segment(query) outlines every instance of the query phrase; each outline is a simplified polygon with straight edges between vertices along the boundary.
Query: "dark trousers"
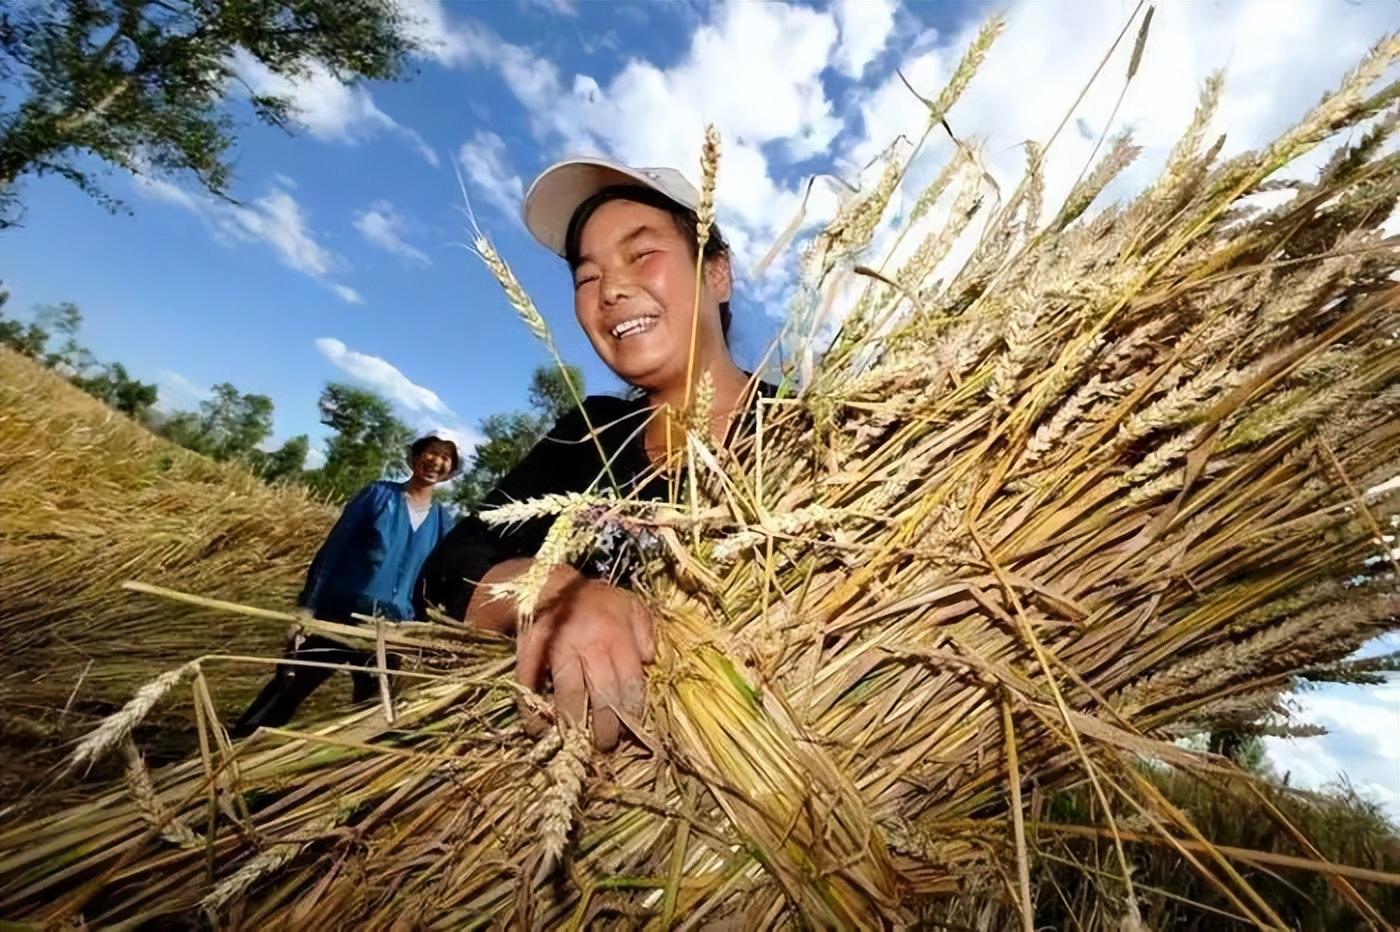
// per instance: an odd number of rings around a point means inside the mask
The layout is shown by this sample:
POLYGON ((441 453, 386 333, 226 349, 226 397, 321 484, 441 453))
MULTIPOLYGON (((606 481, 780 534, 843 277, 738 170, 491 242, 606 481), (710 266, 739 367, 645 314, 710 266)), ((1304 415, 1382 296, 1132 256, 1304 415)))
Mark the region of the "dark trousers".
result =
MULTIPOLYGON (((230 730, 230 735, 235 738, 246 737, 262 726, 279 727, 290 721, 300 704, 336 671, 327 667, 279 664, 274 676, 230 730)), ((288 651, 285 659, 361 667, 378 667, 375 653, 352 648, 323 636, 314 634, 307 637, 297 649, 288 651)), ((362 670, 351 670, 352 684, 352 701, 358 703, 371 699, 377 692, 377 674, 362 670)), ((385 658, 388 669, 398 669, 397 657, 389 653, 385 658)))

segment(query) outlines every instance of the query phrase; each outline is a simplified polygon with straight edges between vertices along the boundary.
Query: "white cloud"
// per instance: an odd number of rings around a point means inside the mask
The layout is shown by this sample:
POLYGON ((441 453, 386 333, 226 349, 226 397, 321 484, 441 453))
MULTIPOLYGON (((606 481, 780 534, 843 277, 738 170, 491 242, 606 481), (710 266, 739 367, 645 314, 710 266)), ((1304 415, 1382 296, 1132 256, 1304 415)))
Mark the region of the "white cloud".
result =
POLYGON ((246 51, 239 49, 234 54, 234 69, 256 94, 281 97, 290 101, 293 118, 311 134, 322 141, 354 142, 397 124, 377 107, 366 87, 345 85, 323 66, 312 64, 303 76, 293 79, 272 71, 246 51))
POLYGON ((367 241, 399 257, 409 264, 427 267, 432 264, 430 257, 404 240, 407 223, 390 202, 380 199, 369 206, 366 210, 357 214, 353 225, 367 241))
POLYGON ((159 370, 156 379, 158 397, 155 407, 164 412, 196 409, 200 403, 210 397, 210 389, 206 386, 200 386, 179 373, 169 370, 159 370))
POLYGON ((394 366, 382 358, 352 350, 338 339, 326 337, 314 341, 316 348, 333 364, 359 382, 379 392, 409 411, 422 412, 451 417, 453 413, 436 393, 413 382, 394 366))
MULTIPOLYGON (((1224 67, 1226 84, 1214 131, 1227 133, 1223 157, 1263 144, 1291 124, 1335 84, 1368 47, 1394 23, 1384 4, 1255 3, 1158 5, 1143 58, 1108 134, 1130 127, 1144 152, 1107 195, 1125 196, 1146 186, 1191 118, 1203 82, 1211 71, 1224 67)), ((1007 27, 968 90, 949 115, 949 124, 962 137, 985 137, 991 170, 1004 185, 1019 179, 1024 167, 1023 140, 1047 141, 1123 25, 1123 16, 1105 16, 1103 6, 1067 3, 1022 3, 1008 12, 1007 27)), ((1046 204, 1058 204, 1078 176, 1108 120, 1123 84, 1136 30, 1134 25, 1046 157, 1046 204)), ((861 103, 863 134, 849 154, 857 164, 871 157, 900 132, 915 136, 925 124, 923 108, 892 71, 861 103)), ((981 23, 972 23, 963 32, 899 63, 919 91, 936 95, 981 23)), ((947 157, 951 148, 941 132, 935 134, 921 178, 947 157)))
POLYGON ((340 264, 338 258, 317 241, 307 227, 306 218, 299 204, 289 192, 274 191, 254 201, 251 208, 235 208, 225 215, 225 229, 233 228, 236 234, 246 239, 264 240, 271 245, 285 264, 292 268, 317 278, 325 278, 340 264))
POLYGON ((340 283, 328 283, 328 285, 337 296, 348 303, 360 305, 365 303, 361 294, 355 289, 340 283))
POLYGON ((460 148, 459 160, 470 184, 471 192, 480 194, 487 202, 511 219, 518 219, 523 192, 522 180, 510 165, 505 143, 499 135, 488 131, 479 131, 460 148))
POLYGON ((164 180, 138 174, 135 179, 139 191, 153 199, 180 207, 200 217, 221 243, 262 242, 272 247, 284 264, 319 281, 348 303, 360 304, 364 301, 354 289, 332 281, 331 277, 345 268, 346 264, 341 257, 320 244, 309 226, 301 205, 290 192, 277 188, 248 204, 233 203, 183 189, 164 180))
MULTIPOLYGON (((478 432, 462 424, 457 416, 435 392, 415 383, 384 358, 350 349, 339 339, 324 337, 314 341, 317 350, 334 365, 359 383, 384 396, 409 414, 417 437, 433 433, 451 440, 458 446, 459 456, 465 461, 483 438, 478 432)), ((317 450, 320 460, 324 463, 324 454, 317 450)))
POLYGON ((309 470, 321 469, 327 461, 326 453, 320 445, 312 445, 308 447, 305 463, 305 468, 309 470))
POLYGON ((837 0, 833 7, 840 32, 840 40, 835 56, 839 70, 849 78, 858 78, 885 47, 893 30, 898 0, 837 0))
POLYGON ((1288 773, 1291 785, 1319 790, 1344 775, 1360 793, 1385 806, 1393 819, 1400 823, 1400 708, 1400 681, 1393 681, 1381 687, 1333 686, 1293 696, 1294 720, 1323 726, 1329 733, 1317 737, 1264 740, 1272 766, 1281 775, 1288 773))
POLYGON ((698 152, 704 126, 712 121, 725 137, 718 192, 720 219, 742 262, 759 256, 794 213, 798 204, 797 181, 785 186, 775 180, 768 149, 787 162, 824 153, 842 126, 820 80, 837 40, 837 25, 830 14, 799 6, 740 3, 715 7, 715 21, 700 26, 693 34, 688 52, 670 69, 635 58, 604 87, 589 75, 578 75, 567 83, 553 63, 492 36, 479 26, 444 27, 444 42, 455 48, 454 64, 491 64, 531 116, 533 133, 556 155, 603 152, 632 165, 674 165, 698 181, 698 152))
MULTIPOLYGON (((1050 148, 1044 163, 1046 215, 1052 215, 1084 168, 1106 126, 1110 137, 1128 127, 1144 152, 1101 196, 1100 203, 1133 196, 1153 179, 1193 114, 1202 84, 1212 69, 1225 68, 1225 89, 1211 133, 1228 133, 1222 157, 1264 144, 1303 115, 1389 27, 1383 4, 1256 3, 1157 5, 1142 62, 1110 126, 1109 119, 1123 85, 1137 27, 1135 23, 1050 148), (1329 40, 1322 44, 1311 38, 1324 33, 1329 40)), ((1123 26, 1130 5, 1107 17, 1101 5, 1064 3, 1021 3, 1008 10, 1006 29, 947 121, 961 139, 978 142, 988 169, 1005 195, 1018 183, 1025 166, 1024 140, 1047 143, 1123 26)), ((880 154, 899 135, 916 140, 927 126, 927 110, 907 89, 893 67, 854 98, 860 129, 845 142, 845 171, 850 174, 880 154)), ((959 33, 946 36, 930 32, 915 38, 896 66, 923 95, 936 97, 982 24, 974 19, 959 33)), ((939 127, 910 171, 896 202, 911 202, 952 155, 952 145, 939 127)), ((968 254, 981 226, 976 222, 939 273, 946 276, 968 254)), ((905 238, 894 259, 897 264, 922 238, 917 232, 905 238)), ((889 226, 876 237, 872 256, 883 257, 889 226)), ((946 215, 946 206, 928 217, 931 227, 946 215)))
POLYGON ((346 85, 321 64, 312 63, 300 77, 290 78, 272 71, 242 48, 234 53, 233 67, 241 79, 257 94, 285 98, 291 103, 291 118, 315 137, 324 141, 355 144, 386 130, 399 135, 433 167, 440 165, 438 155, 416 131, 403 126, 378 108, 367 88, 360 84, 346 85))
POLYGON ((455 22, 448 17, 441 0, 394 0, 403 17, 409 37, 419 47, 420 53, 445 65, 477 64, 485 61, 489 51, 488 39, 471 24, 455 22))
MULTIPOLYGON (((847 180, 901 134, 916 139, 924 129, 927 113, 894 73, 897 64, 923 92, 936 95, 981 24, 976 21, 949 35, 932 30, 896 41, 896 24, 914 20, 887 1, 840 0, 826 10, 795 4, 732 3, 707 7, 709 20, 694 28, 687 51, 666 68, 637 57, 604 82, 589 74, 571 74, 530 50, 502 40, 478 23, 448 15, 438 0, 399 0, 421 17, 421 32, 434 43, 433 57, 447 65, 493 68, 527 112, 532 132, 549 157, 600 152, 634 165, 671 165, 695 178, 702 127, 713 121, 725 137, 718 192, 720 221, 735 248, 740 272, 762 254, 796 214, 805 177, 829 171, 847 180), (826 95, 824 82, 833 75, 858 78, 857 89, 837 103, 826 95)), ((1159 5, 1145 56, 1109 133, 1131 124, 1145 153, 1105 194, 1106 200, 1130 194, 1151 178, 1191 116, 1201 83, 1211 69, 1228 65, 1227 88, 1217 126, 1230 129, 1225 155, 1265 142, 1313 104, 1381 34, 1391 27, 1387 4, 1256 3, 1159 5)), ((964 138, 987 137, 984 149, 992 176, 1008 191, 1024 170, 1024 140, 1046 141, 1112 42, 1131 6, 1109 10, 1094 4, 1022 3, 1009 10, 1007 31, 948 120, 964 138)), ((1054 145, 1046 164, 1046 204, 1058 205, 1088 159, 1121 88, 1134 36, 1129 33, 1054 145)), ((908 176, 902 198, 914 196, 952 151, 940 130, 908 176)), ((807 223, 825 220, 836 203, 830 186, 817 184, 807 223)), ((746 284, 746 291, 781 292, 782 280, 746 284)), ((775 280, 791 274, 791 249, 780 261, 775 280)))
POLYGON ((551 14, 568 17, 575 17, 579 14, 574 0, 521 0, 526 8, 533 8, 551 14))
POLYGON ((434 168, 440 167, 440 160, 437 151, 430 146, 417 131, 400 126, 400 133, 405 138, 418 154, 434 168))
MULTIPOLYGON (((463 424, 439 395, 427 387, 416 384, 394 365, 383 358, 351 349, 341 340, 329 337, 314 340, 315 348, 330 362, 357 382, 381 394, 410 415, 417 437, 433 433, 451 440, 458 446, 459 455, 465 462, 483 439, 477 431, 463 424)), ((314 447, 308 458, 308 468, 315 468, 324 463, 324 452, 314 447)))
POLYGON ((199 214, 206 208, 207 200, 163 179, 143 174, 135 174, 133 178, 140 192, 151 199, 163 202, 199 214))

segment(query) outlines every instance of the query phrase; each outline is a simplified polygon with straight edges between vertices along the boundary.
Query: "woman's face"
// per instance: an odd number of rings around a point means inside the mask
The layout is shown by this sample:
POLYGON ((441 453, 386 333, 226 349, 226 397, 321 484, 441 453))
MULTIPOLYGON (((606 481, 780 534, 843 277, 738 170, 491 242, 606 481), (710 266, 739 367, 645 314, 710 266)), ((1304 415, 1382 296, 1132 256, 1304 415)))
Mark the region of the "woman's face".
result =
POLYGON ((413 459, 412 468, 414 476, 421 481, 435 484, 444 481, 450 477, 453 466, 453 452, 451 446, 445 441, 435 440, 428 443, 413 459))
MULTIPOLYGON (((684 385, 696 306, 694 254, 671 213, 627 200, 613 200, 600 206, 583 227, 579 242, 579 262, 574 271, 576 316, 601 360, 626 382, 652 392, 684 385)), ((716 257, 706 261, 698 307, 699 319, 695 336, 697 369, 726 351, 718 306, 731 295, 728 260, 716 257)))

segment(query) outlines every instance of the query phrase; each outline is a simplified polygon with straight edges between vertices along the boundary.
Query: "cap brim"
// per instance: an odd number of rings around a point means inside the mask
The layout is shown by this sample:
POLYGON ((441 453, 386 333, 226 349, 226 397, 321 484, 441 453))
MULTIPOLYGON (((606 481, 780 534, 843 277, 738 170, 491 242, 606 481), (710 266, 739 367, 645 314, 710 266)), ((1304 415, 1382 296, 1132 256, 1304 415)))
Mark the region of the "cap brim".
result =
POLYGON ((526 227, 539 242, 557 255, 565 257, 568 226, 579 206, 590 197, 605 188, 621 184, 634 184, 660 191, 670 197, 671 193, 659 188, 655 180, 640 172, 601 159, 572 159, 554 165, 542 172, 531 185, 522 203, 522 218, 526 227))
POLYGON ((444 436, 434 431, 416 439, 405 447, 405 452, 411 469, 413 454, 413 447, 423 440, 434 440, 451 445, 453 449, 454 466, 447 477, 449 480, 458 476, 465 470, 465 464, 460 444, 450 437, 444 436))

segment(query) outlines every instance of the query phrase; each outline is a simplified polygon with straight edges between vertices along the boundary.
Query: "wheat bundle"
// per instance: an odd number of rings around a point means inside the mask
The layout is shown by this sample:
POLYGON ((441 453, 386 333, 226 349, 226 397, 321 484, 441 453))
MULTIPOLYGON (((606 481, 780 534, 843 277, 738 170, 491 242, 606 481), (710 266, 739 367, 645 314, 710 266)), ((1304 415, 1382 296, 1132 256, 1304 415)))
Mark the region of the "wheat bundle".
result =
MULTIPOLYGON (((297 489, 268 487, 239 466, 218 464, 178 448, 79 391, 60 376, 6 349, 0 351, 0 514, 0 635, 12 673, 0 680, 6 735, 24 752, 4 755, 6 770, 49 762, 38 750, 90 729, 96 721, 120 707, 138 687, 173 663, 213 650, 275 655, 280 646, 279 632, 226 613, 176 610, 160 600, 132 598, 119 589, 132 576, 230 599, 268 598, 287 605, 299 589, 306 566, 335 514, 297 489)), ((266 669, 230 668, 223 692, 229 699, 247 698, 266 669)), ((178 728, 182 718, 166 718, 166 730, 178 728)))
MULTIPOLYGON (((1400 156, 1388 149, 1400 84, 1371 87, 1400 56, 1400 37, 1386 37, 1320 106, 1267 147, 1220 163, 1203 138, 1220 85, 1209 82, 1198 113, 1155 184, 1129 204, 1085 211, 1134 150, 1118 143, 1045 220, 1036 151, 1021 186, 1001 201, 983 190, 976 149, 967 144, 909 214, 951 201, 948 217, 898 268, 864 254, 918 150, 892 150, 881 182, 847 206, 804 252, 797 312, 819 325, 844 287, 862 289, 828 351, 798 358, 799 388, 760 402, 755 433, 731 450, 692 432, 675 500, 657 505, 597 493, 516 503, 489 518, 557 517, 543 552, 560 561, 604 529, 655 538, 640 586, 658 618, 659 650, 635 744, 603 757, 562 721, 533 741, 518 719, 509 644, 441 622, 330 631, 405 654, 404 688, 391 703, 230 744, 215 721, 204 667, 184 667, 203 724, 200 759, 150 773, 130 748, 128 781, 78 810, 0 831, 0 910, 49 922, 78 914, 99 925, 205 910, 223 924, 252 928, 650 925, 723 928, 900 926, 950 915, 947 894, 974 891, 1033 923, 1032 860, 1066 833, 1102 839, 1097 867, 1116 921, 1135 927, 1152 892, 1133 884, 1132 846, 1167 845, 1220 896, 1225 915, 1261 929, 1286 924, 1240 874, 1244 863, 1319 870, 1360 916, 1384 924, 1353 883, 1400 879, 1321 862, 1305 838, 1291 857, 1213 846, 1147 775, 1168 766, 1262 797, 1223 761, 1167 742, 1184 729, 1256 720, 1301 671, 1318 671, 1397 622, 1397 578, 1377 539, 1399 512, 1400 421, 1398 244, 1378 231, 1400 193, 1400 156), (1279 185, 1270 177, 1310 149, 1354 131, 1311 181, 1279 185), (1045 800, 1071 785, 1088 794, 1091 824, 1057 823, 1045 800), (984 211, 983 233, 956 274, 935 278, 952 240, 984 211), (1287 196, 1258 212, 1248 198, 1280 187, 1287 196)), ((936 132, 997 32, 989 26, 929 111, 936 132)), ((488 242, 477 243, 528 325, 544 335, 542 319, 488 242)), ((135 704, 84 743, 88 756, 119 746, 143 707, 135 704)), ((712 184, 717 149, 702 163, 712 184)))

